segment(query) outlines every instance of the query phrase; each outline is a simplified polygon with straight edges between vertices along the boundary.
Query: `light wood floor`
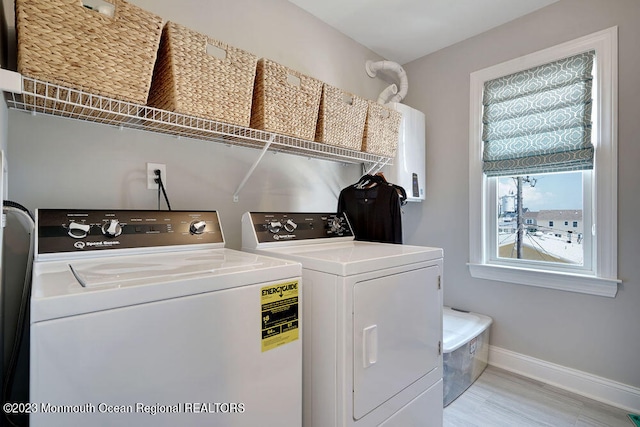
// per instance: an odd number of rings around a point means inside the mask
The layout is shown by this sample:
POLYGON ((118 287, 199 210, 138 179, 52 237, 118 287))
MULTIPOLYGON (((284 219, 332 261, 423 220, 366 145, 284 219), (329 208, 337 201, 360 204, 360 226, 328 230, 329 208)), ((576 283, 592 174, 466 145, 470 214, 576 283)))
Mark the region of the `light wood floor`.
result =
POLYGON ((627 412, 528 378, 517 375, 494 367, 489 366, 470 388, 444 410, 444 427, 540 427, 632 427, 633 423, 627 418, 627 412))

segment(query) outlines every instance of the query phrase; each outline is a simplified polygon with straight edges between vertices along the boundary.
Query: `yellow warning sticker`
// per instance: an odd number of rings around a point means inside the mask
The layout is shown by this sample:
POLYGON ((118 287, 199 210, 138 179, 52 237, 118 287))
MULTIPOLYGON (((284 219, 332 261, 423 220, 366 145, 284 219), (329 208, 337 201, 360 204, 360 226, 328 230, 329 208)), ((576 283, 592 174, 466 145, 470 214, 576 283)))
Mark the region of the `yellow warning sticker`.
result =
POLYGON ((292 281, 274 285, 268 286, 261 288, 261 304, 262 322, 261 326, 262 334, 262 353, 298 339, 299 335, 298 298, 299 292, 298 281, 292 281))

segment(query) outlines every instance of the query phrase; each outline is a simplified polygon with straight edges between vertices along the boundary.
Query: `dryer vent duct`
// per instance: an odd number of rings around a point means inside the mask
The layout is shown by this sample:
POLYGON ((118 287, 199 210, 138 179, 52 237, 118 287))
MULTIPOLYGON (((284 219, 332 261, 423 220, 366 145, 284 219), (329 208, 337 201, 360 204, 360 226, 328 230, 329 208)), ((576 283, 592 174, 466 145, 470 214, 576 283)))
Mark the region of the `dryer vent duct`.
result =
POLYGON ((399 88, 394 84, 392 84, 385 89, 379 96, 377 102, 381 104, 385 104, 391 102, 401 102, 407 94, 408 88, 408 81, 406 73, 399 63, 384 60, 375 62, 368 60, 365 66, 367 74, 372 78, 376 77, 378 71, 382 70, 396 73, 399 80, 399 88))

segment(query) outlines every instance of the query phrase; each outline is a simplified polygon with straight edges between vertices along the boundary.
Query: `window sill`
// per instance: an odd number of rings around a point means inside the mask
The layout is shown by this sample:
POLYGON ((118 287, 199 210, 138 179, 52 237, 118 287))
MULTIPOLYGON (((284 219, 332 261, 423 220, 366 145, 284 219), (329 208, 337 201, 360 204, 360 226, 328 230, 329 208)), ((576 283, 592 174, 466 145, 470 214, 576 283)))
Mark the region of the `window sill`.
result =
POLYGON ((615 298, 618 288, 618 284, 622 280, 602 278, 591 276, 513 267, 494 265, 468 263, 470 273, 472 277, 476 278, 500 281, 505 282, 560 290, 607 297, 615 298))

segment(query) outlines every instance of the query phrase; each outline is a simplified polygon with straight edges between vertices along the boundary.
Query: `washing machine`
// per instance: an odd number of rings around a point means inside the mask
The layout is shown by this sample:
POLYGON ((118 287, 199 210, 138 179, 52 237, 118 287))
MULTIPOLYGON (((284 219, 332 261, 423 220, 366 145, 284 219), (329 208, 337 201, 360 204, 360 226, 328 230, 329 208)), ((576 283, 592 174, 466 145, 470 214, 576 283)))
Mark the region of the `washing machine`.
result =
POLYGON ((258 426, 284 427, 301 425, 301 313, 300 264, 224 248, 224 239, 217 212, 41 209, 36 212, 36 245, 31 303, 30 406, 22 408, 30 414, 30 427, 77 426, 218 426, 235 427, 258 426))
POLYGON ((443 249, 425 247, 356 241, 347 219, 343 214, 316 213, 248 212, 242 216, 242 249, 248 252, 301 262, 304 287, 303 333, 303 426, 308 427, 410 427, 414 426, 429 427, 442 426, 442 296, 441 283, 443 263, 443 249))

